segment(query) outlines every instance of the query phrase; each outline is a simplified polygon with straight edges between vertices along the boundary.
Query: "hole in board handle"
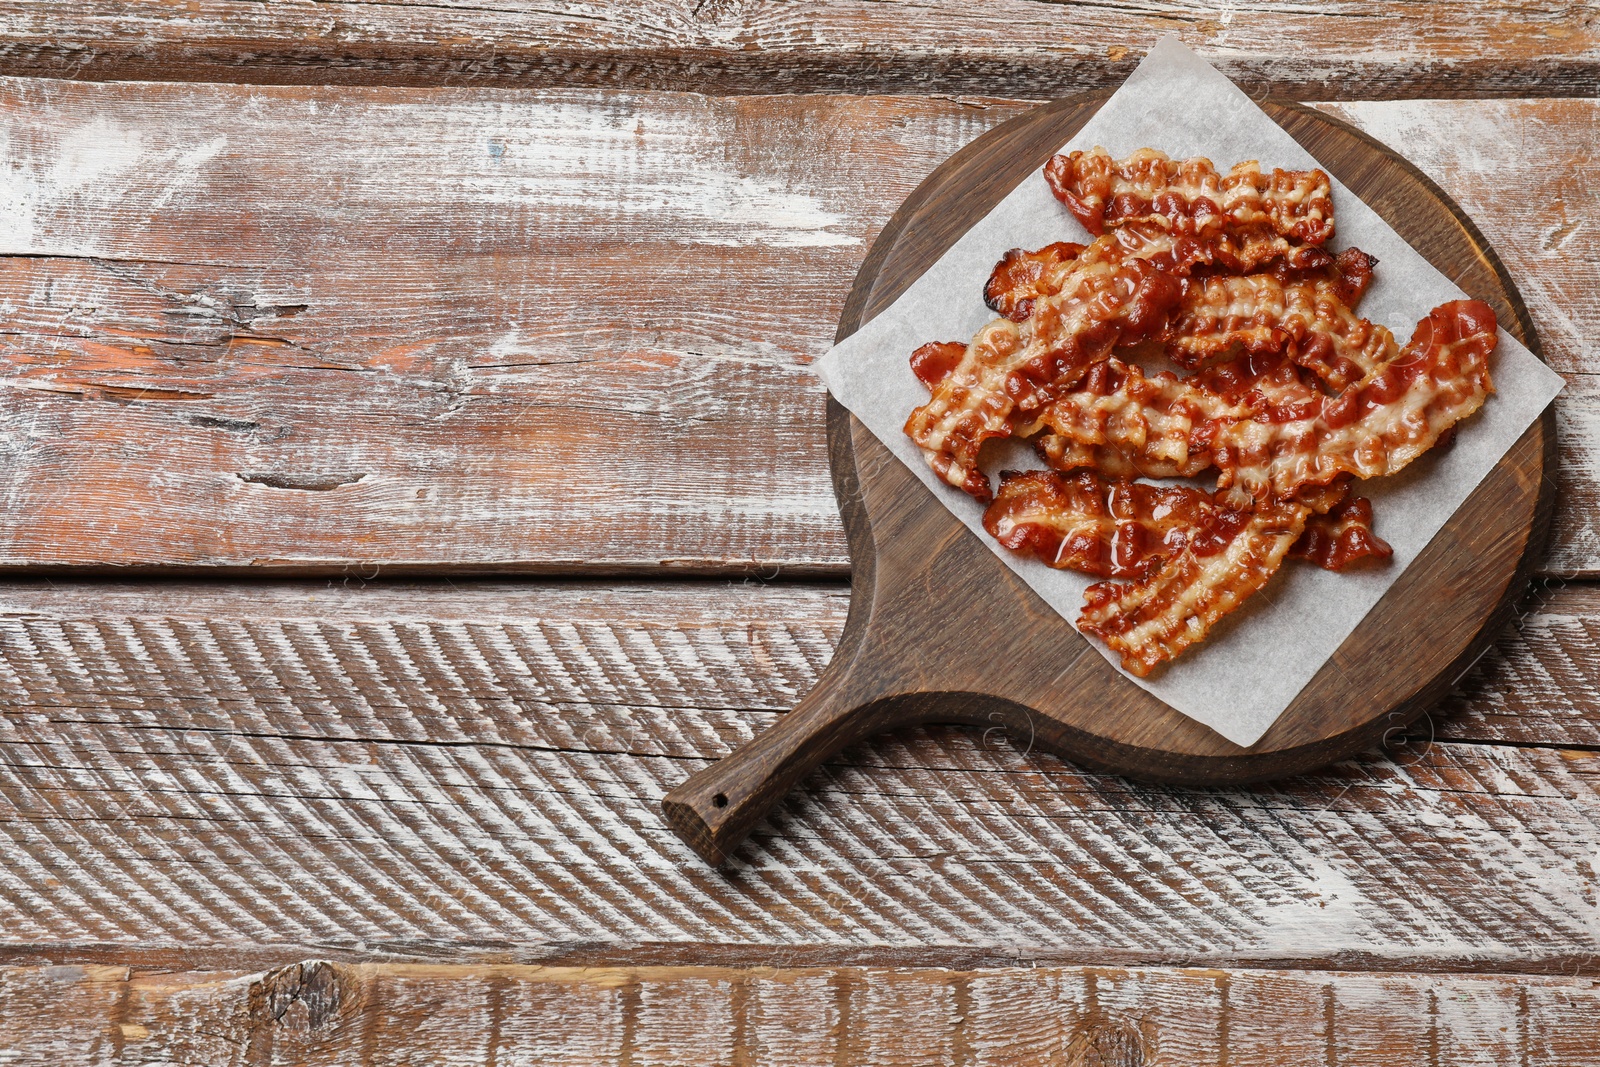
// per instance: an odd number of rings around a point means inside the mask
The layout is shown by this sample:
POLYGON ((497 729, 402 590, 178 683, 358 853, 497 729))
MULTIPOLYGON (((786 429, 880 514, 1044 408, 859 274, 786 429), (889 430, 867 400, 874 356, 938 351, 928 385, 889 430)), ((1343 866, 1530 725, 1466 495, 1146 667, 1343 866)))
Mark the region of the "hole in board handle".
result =
POLYGON ((722 793, 718 793, 711 799, 714 806, 720 809, 726 807, 728 803, 728 799, 726 795, 722 793))

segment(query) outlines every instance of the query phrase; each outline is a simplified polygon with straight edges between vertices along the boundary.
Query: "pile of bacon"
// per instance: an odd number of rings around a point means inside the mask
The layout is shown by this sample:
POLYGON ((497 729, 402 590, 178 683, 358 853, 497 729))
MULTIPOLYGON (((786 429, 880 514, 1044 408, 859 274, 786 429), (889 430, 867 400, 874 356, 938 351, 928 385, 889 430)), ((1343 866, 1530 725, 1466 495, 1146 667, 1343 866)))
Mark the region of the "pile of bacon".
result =
POLYGON ((1177 161, 1148 148, 1118 162, 1100 149, 1053 157, 1044 173, 1051 190, 1095 239, 1006 253, 986 284, 985 302, 1000 315, 967 343, 932 343, 912 353, 912 369, 933 395, 904 426, 941 478, 988 505, 983 525, 1005 547, 1105 579, 1089 588, 1078 628, 1105 641, 1141 677, 1193 646, 1293 556, 1333 570, 1392 551, 1373 531, 1371 504, 1351 492, 1353 480, 1393 473, 1446 437, 1492 390, 1487 362, 1496 342, 1496 315, 1482 301, 1456 300, 1433 310, 1402 349, 1388 330, 1355 314, 1377 261, 1354 248, 1332 256, 1324 247, 1335 229, 1329 180, 1321 170, 1263 173, 1253 160, 1220 175, 1206 158, 1177 161), (978 464, 984 442, 1012 436, 1030 439, 1050 470, 1003 473, 997 493, 978 464), (1136 357, 1156 347, 1187 375, 1144 373, 1136 357), (1191 478, 1214 470, 1217 491, 1134 481, 1138 478, 1191 478))

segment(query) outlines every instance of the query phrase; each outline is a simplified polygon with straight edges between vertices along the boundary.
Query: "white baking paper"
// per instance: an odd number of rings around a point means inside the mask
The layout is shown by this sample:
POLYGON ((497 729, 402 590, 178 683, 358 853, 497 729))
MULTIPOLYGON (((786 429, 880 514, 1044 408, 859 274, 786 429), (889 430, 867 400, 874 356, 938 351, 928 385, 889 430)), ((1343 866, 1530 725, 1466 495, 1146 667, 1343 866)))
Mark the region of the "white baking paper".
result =
MULTIPOLYGON (((1481 411, 1462 424, 1453 447, 1427 455, 1396 476, 1362 482, 1362 493, 1373 500, 1376 530, 1396 551, 1388 565, 1361 567, 1341 575, 1292 562, 1199 645, 1148 679, 1129 678, 1173 707, 1244 747, 1258 740, 1562 387, 1563 381, 1502 329, 1492 368, 1496 391, 1481 411)), ((901 428, 912 409, 926 401, 927 392, 909 370, 908 355, 928 340, 965 340, 994 315, 981 300, 981 289, 996 261, 1007 249, 1092 239, 1053 197, 1036 171, 961 239, 895 303, 818 361, 817 370, 827 388, 915 472, 941 502, 1070 623, 1076 619, 1089 578, 1002 550, 981 528, 982 505, 939 480, 901 428)), ((1062 151, 1102 146, 1118 159, 1148 145, 1176 157, 1207 156, 1222 169, 1255 158, 1264 168, 1307 169, 1318 162, 1231 82, 1169 36, 1158 43, 1128 80, 1062 151)), ((1337 235, 1330 248, 1360 247, 1381 261, 1360 312, 1391 329, 1401 344, 1434 306, 1465 295, 1337 180, 1333 182, 1337 235)), ((984 454, 987 473, 1041 466, 1026 445, 1005 441, 984 454)), ((1117 657, 1096 640, 1089 643, 1116 665, 1117 657)), ((1065 627, 1063 641, 1088 640, 1065 627)))

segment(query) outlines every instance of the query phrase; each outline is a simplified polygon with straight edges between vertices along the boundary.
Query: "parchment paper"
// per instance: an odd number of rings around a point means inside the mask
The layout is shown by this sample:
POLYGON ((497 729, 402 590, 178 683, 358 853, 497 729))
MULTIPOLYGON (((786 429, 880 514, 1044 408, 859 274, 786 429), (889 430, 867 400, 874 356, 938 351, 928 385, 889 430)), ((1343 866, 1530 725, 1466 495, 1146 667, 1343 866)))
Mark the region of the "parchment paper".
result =
MULTIPOLYGON (((1206 640, 1148 679, 1129 678, 1173 707, 1245 747, 1258 740, 1562 387, 1563 381, 1502 329, 1491 367, 1496 392, 1482 410, 1461 424, 1454 447, 1429 454, 1395 476, 1361 482, 1361 493, 1373 500, 1376 532, 1395 548, 1391 562, 1337 574, 1292 561, 1206 640)), ((1091 239, 1052 195, 1036 171, 961 239, 893 305, 823 357, 815 367, 825 386, 930 487, 929 506, 945 505, 1071 624, 1076 620, 1090 578, 1003 550, 981 528, 982 505, 940 481, 902 429, 907 415, 929 395, 909 370, 908 354, 928 340, 966 340, 994 315, 982 302, 981 289, 994 264, 1007 249, 1091 239)), ((1241 160, 1258 159, 1263 168, 1307 169, 1318 162, 1232 83, 1177 41, 1167 36, 1063 151, 1102 146, 1118 159, 1146 145, 1180 157, 1207 156, 1223 171, 1241 160)), ((1389 327, 1401 344, 1434 306, 1465 295, 1344 186, 1333 180, 1336 235, 1329 248, 1361 247, 1381 261, 1360 309, 1364 316, 1389 327)), ((986 449, 984 467, 996 484, 998 470, 1041 467, 1028 446, 1010 440, 986 449)), ((1117 666, 1117 657, 1096 640, 1091 644, 1117 666)), ((1064 649, 1079 638, 1064 630, 1064 649)))

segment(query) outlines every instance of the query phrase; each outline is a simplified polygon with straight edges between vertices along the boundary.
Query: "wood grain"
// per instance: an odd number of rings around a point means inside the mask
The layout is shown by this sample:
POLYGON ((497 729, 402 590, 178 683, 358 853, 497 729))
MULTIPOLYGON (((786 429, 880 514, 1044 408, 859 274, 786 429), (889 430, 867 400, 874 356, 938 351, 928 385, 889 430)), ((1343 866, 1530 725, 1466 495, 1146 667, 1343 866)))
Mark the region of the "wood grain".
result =
POLYGON ((1593 1057, 1600 991, 1594 979, 1095 967, 965 970, 865 968, 567 967, 338 964, 312 959, 269 971, 140 973, 113 966, 0 967, 0 1043, 15 1062, 82 1065, 203 1063, 210 1067, 281 1064, 651 1064, 660 1065, 983 1064, 1115 1067, 1218 1064, 1287 1067, 1326 1063, 1357 1067, 1448 1062, 1455 1067, 1573 1064, 1593 1057))
MULTIPOLYGON (((0 470, 0 566, 156 566, 573 571, 844 575, 849 562, 826 470, 822 401, 806 365, 826 348, 865 246, 902 198, 944 157, 1021 107, 1013 103, 903 98, 710 98, 680 94, 531 93, 75 84, 0 82, 10 213, 0 240, 0 470), (744 433, 752 410, 766 419, 761 434, 744 433)), ((1338 113, 1400 146, 1467 209, 1512 266, 1553 364, 1574 383, 1560 403, 1563 495, 1549 568, 1560 573, 1600 572, 1599 388, 1600 268, 1579 250, 1600 199, 1592 168, 1568 160, 1595 138, 1600 108, 1594 101, 1436 102, 1340 105, 1338 113)))
POLYGON ((0 282, 5 371, 6 563, 393 567, 843 571, 845 555, 824 466, 820 400, 805 364, 824 347, 819 307, 834 313, 879 206, 863 189, 896 196, 884 168, 910 169, 980 124, 984 111, 912 102, 667 100, 668 108, 601 96, 347 93, 190 88, 88 87, 11 82, 7 109, 21 212, 12 220, 0 282), (792 160, 768 158, 770 130, 837 128, 837 168, 821 183, 792 160))
POLYGON ((1524 602, 1523 613, 1479 663, 1470 679, 1445 702, 1436 721, 1438 736, 1449 739, 1552 745, 1570 749, 1600 747, 1600 654, 1600 588, 1586 583, 1564 584, 1547 580, 1537 582, 1524 602))
POLYGON ((1334 8, 1211 1, 1177 7, 1150 0, 1061 4, 1014 0, 962 5, 953 0, 766 4, 742 0, 445 3, 434 0, 260 4, 231 0, 125 5, 66 0, 41 4, 12 0, 0 5, 0 70, 10 74, 76 78, 395 85, 590 86, 732 92, 978 92, 1047 97, 1115 85, 1158 38, 1172 32, 1253 91, 1268 87, 1299 97, 1435 97, 1515 95, 1592 95, 1600 84, 1600 36, 1587 6, 1508 0, 1487 4, 1456 0, 1421 5, 1394 0, 1346 0, 1334 8))
POLYGON ((820 407, 803 364, 821 350, 864 240, 925 169, 1001 115, 947 101, 624 99, 585 94, 459 95, 176 87, 74 86, 10 82, 11 168, 25 212, 13 220, 0 286, 7 343, 8 497, 16 514, 0 560, 12 564, 150 564, 644 569, 774 567, 841 574, 846 559, 821 456, 820 407), (763 410, 772 427, 756 441, 729 441, 731 410, 763 410), (584 282, 647 261, 625 292, 584 282), (839 149, 818 159, 793 139, 820 128, 839 149), (675 469, 670 480, 617 455, 624 448, 675 469), (630 197, 592 196, 596 182, 634 190, 630 197), (318 207, 336 187, 340 212, 318 207))
POLYGON ((9 960, 215 967, 245 957, 285 963, 302 956, 565 962, 935 962, 962 967, 1032 960, 1588 972, 1600 966, 1600 752, 1586 742, 1600 727, 1599 701, 1578 700, 1600 660, 1600 595, 1591 587, 1551 591, 1457 695, 1458 718, 1326 771, 1275 785, 1217 791, 1148 787, 1085 772, 996 735, 956 728, 907 732, 849 750, 806 783, 720 874, 705 868, 660 822, 655 805, 663 791, 772 723, 816 678, 840 632, 847 599, 842 587, 467 583, 404 586, 348 584, 8 584, 0 595, 0 842, 0 928, 9 960), (1496 729, 1514 711, 1516 731, 1502 740, 1496 729))

